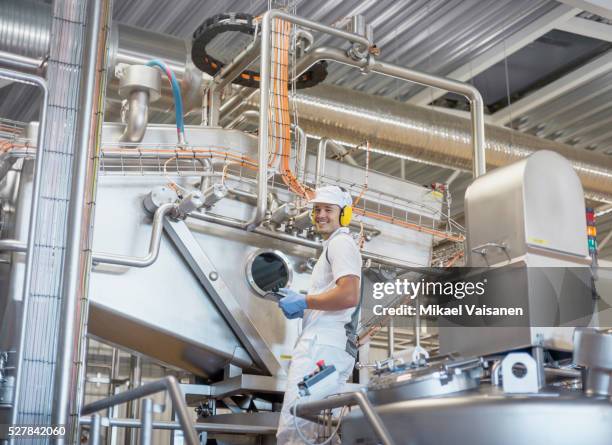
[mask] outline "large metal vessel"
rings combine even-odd
[[[227,364],[236,365],[248,372],[282,376],[299,332],[299,322],[286,320],[274,302],[264,299],[253,284],[253,264],[257,256],[268,256],[290,277],[285,284],[297,289],[307,289],[310,275],[308,261],[318,257],[318,240],[297,237],[298,228],[286,228],[289,217],[279,219],[283,225],[270,222],[266,230],[251,232],[201,219],[195,214],[182,221],[166,222],[156,261],[147,267],[131,267],[95,261],[91,278],[89,332],[96,337],[198,375],[219,378]],[[151,192],[174,182],[188,190],[196,190],[205,179],[202,159],[192,158],[198,147],[215,147],[250,157],[256,157],[258,139],[240,131],[194,127],[186,129],[191,146],[181,153],[172,148],[177,133],[173,126],[150,126],[142,143],[136,148],[122,148],[117,142],[124,127],[119,124],[105,124],[96,205],[93,251],[97,253],[136,258],[145,256],[151,239],[151,214],[145,209],[145,199]],[[434,228],[441,221],[441,200],[427,188],[370,172],[368,193],[364,197],[364,204],[374,212],[394,212],[405,220]],[[433,235],[368,217],[358,218],[371,239],[365,242],[364,256],[401,267],[416,268],[429,266]],[[222,215],[231,221],[247,220],[255,205],[254,178],[249,170],[231,172],[226,181],[227,195],[201,215]],[[358,194],[364,180],[364,170],[328,159],[322,181],[330,183],[339,180]],[[15,262],[8,302],[18,301],[21,294],[19,265]],[[22,175],[19,194],[14,206],[27,210],[29,184],[27,176]],[[279,182],[270,191],[278,209],[291,197]],[[306,180],[314,181],[315,155],[306,158]],[[14,223],[16,238],[27,229],[22,225],[28,220],[25,216]],[[27,133],[35,137],[36,124]],[[224,168],[222,162],[214,167],[218,172]],[[25,160],[24,172],[32,161]],[[376,202],[370,201],[370,195],[378,198]]]

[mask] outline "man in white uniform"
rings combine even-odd
[[[350,194],[336,185],[318,188],[313,202],[313,219],[316,229],[324,237],[323,250],[312,272],[311,284],[307,296],[284,287],[278,292],[284,296],[278,303],[288,319],[302,317],[302,333],[294,349],[288,375],[288,384],[283,403],[277,435],[277,444],[303,444],[294,426],[294,419],[290,411],[298,396],[297,384],[306,375],[316,370],[316,361],[324,360],[326,365],[334,365],[340,376],[337,386],[338,390],[349,378],[354,367],[357,347],[355,333],[360,299],[361,257],[358,246],[350,234],[348,227],[352,210],[352,200]],[[298,417],[298,427],[311,441],[315,441],[316,425]]]

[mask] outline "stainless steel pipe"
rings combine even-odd
[[[258,202],[253,215],[245,225],[246,229],[252,231],[264,220],[267,208],[267,193],[269,138],[269,105],[272,44],[271,40],[272,24],[273,19],[281,19],[303,27],[347,40],[360,46],[360,50],[365,51],[371,44],[365,37],[344,31],[282,12],[278,10],[269,10],[263,16],[261,22],[262,29],[261,36],[260,77],[260,106],[258,142],[258,157],[257,188]],[[249,59],[245,54],[244,58]]]
[[[44,70],[44,60],[25,56],[1,50],[0,51],[0,67],[17,70],[18,72],[37,74],[42,74]]]
[[[178,205],[171,203],[161,205],[156,211],[154,215],[148,254],[143,257],[133,257],[122,255],[110,254],[104,253],[94,254],[92,261],[96,263],[114,264],[114,265],[143,268],[148,266],[155,262],[159,255],[159,251],[163,228],[163,218],[172,211],[176,209]]]
[[[67,219],[67,236],[62,277],[62,289],[61,320],[59,328],[58,357],[54,375],[52,421],[53,425],[66,425],[67,437],[56,440],[58,445],[74,440],[78,434],[78,428],[80,391],[80,379],[84,377],[84,369],[80,369],[81,342],[85,341],[85,313],[81,308],[82,300],[87,298],[87,287],[82,284],[87,283],[91,267],[90,259],[87,250],[91,237],[89,214],[92,210],[87,201],[88,190],[94,190],[96,178],[93,167],[94,161],[92,156],[95,152],[99,136],[96,131],[103,118],[103,114],[97,115],[96,111],[103,112],[95,104],[98,97],[105,94],[105,82],[101,81],[104,58],[98,57],[100,48],[106,49],[106,22],[110,20],[110,0],[88,0],[87,20],[83,50],[83,64],[80,89],[79,112],[76,124],[76,144],[73,164],[70,197]]]
[[[127,106],[126,127],[119,140],[122,142],[136,143],[141,142],[144,137],[147,128],[148,120],[149,96],[148,92],[140,90],[130,92]]]
[[[235,434],[264,435],[273,435],[276,431],[276,427],[253,425],[241,425],[225,423],[207,423],[196,423],[194,427],[196,431]],[[121,418],[107,418],[105,420],[110,428],[140,428],[141,424],[139,420],[135,419]],[[153,429],[166,430],[177,430],[182,428],[180,423],[176,422],[162,421],[154,421],[152,425]],[[92,417],[83,416],[80,420],[81,425],[87,425],[92,423]]]
[[[116,24],[111,29],[108,66],[108,79],[112,86],[109,90],[109,96],[116,100],[121,100],[116,93],[118,84],[114,71],[117,64],[143,65],[151,59],[162,59],[173,71],[181,84],[185,112],[201,106],[201,89],[204,78],[208,78],[191,63],[187,41],[176,37],[152,32],[139,28]],[[23,0],[3,0],[0,4],[0,47],[8,54],[0,55],[0,66],[10,67],[27,72],[39,72],[41,65],[48,56],[51,24],[51,6],[45,3]],[[170,87],[164,82],[163,87],[163,100],[156,106],[166,111],[173,110],[173,101]]]
[[[342,146],[329,138],[323,137],[319,141],[316,157],[315,168],[315,188],[319,186],[322,178],[325,173],[325,163],[327,155],[327,146],[329,145],[338,153],[347,153],[346,149]],[[345,158],[350,165],[357,166],[357,164],[354,160],[351,155],[346,155],[346,158]]]
[[[4,0],[0,4],[0,47],[4,51],[26,57],[32,60],[42,60],[48,55],[50,38],[51,16],[51,8],[49,4],[40,3],[32,1]]]
[[[363,260],[370,260],[378,264],[418,272],[427,275],[441,275],[442,271],[437,269],[408,263],[365,251],[361,251],[361,255]],[[322,249],[322,243],[320,242],[298,237],[282,232],[270,230],[263,227],[258,227],[253,230],[254,233],[280,240],[315,249]],[[244,229],[244,222],[234,219],[206,213],[196,212],[192,212],[187,216],[202,221],[214,223],[238,229]]]
[[[153,403],[152,399],[148,398],[144,398],[141,402],[141,417],[140,440],[139,445],[150,445],[152,442],[152,436],[153,432],[152,428],[153,420]]]
[[[316,157],[315,170],[315,178],[314,182],[315,188],[319,187],[321,183],[321,179],[324,175],[326,156],[327,149],[327,145],[330,140],[324,137],[319,140]]]
[[[34,169],[34,176],[32,190],[32,198],[29,221],[27,243],[23,250],[27,252],[26,259],[22,300],[22,309],[18,344],[13,401],[13,408],[11,412],[11,423],[16,425],[20,398],[20,387],[22,375],[21,369],[22,367],[26,332],[25,325],[28,315],[29,298],[32,279],[33,261],[32,254],[37,226],[39,209],[39,200],[41,185],[41,170],[46,148],[45,136],[47,121],[47,112],[49,97],[49,92],[46,80],[41,77],[0,68],[0,78],[10,79],[17,82],[36,86],[42,90],[42,98],[37,138],[39,150]]]
[[[418,71],[381,61],[376,61],[372,56],[362,60],[355,60],[338,48],[319,47],[308,54],[299,61],[295,70],[298,76],[320,60],[329,60],[362,69],[366,72],[372,72],[395,78],[428,86],[432,86],[465,96],[470,101],[471,109],[471,118],[472,171],[474,179],[486,173],[485,147],[484,103],[478,90],[470,84]]]
[[[158,256],[163,228],[163,218],[177,208],[177,204],[168,203],[160,206],[156,211],[154,215],[148,252],[144,257],[140,257],[103,253],[93,254],[92,261],[95,264],[109,264],[121,266],[142,268],[147,267],[155,262]],[[4,239],[0,241],[0,252],[4,251],[23,252],[29,251],[26,244],[18,240]]]
[[[297,125],[293,125],[295,131],[296,137],[297,142],[296,143],[297,148],[296,161],[296,167],[295,165],[296,174],[299,178],[301,182],[306,182],[307,156],[307,137],[303,129]]]
[[[100,415],[96,413],[91,416],[91,421],[89,433],[88,445],[99,445],[100,441],[100,435],[101,419]]]

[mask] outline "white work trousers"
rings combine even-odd
[[[318,337],[314,337],[300,338],[294,350],[287,378],[288,385],[284,397],[277,434],[277,445],[287,445],[304,444],[294,427],[294,420],[289,409],[294,405],[298,395],[298,382],[302,380],[304,376],[316,370],[316,362],[323,359],[326,365],[334,365],[339,373],[338,385],[329,391],[327,395],[338,392],[351,375],[355,363],[354,358],[343,349],[323,344]],[[304,419],[297,418],[297,422],[301,432],[311,441],[315,441],[317,425]]]

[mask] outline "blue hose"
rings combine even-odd
[[[183,114],[183,106],[180,86],[174,74],[164,62],[156,59],[147,62],[146,66],[157,67],[163,71],[167,76],[171,84],[175,106],[175,111],[177,130],[178,134],[183,136],[183,141],[185,133]]]

